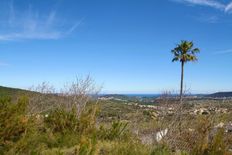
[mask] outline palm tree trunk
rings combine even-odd
[[[179,109],[180,107],[179,112],[179,126],[180,136],[182,133],[182,118],[183,104],[183,100],[182,102],[183,98],[183,87],[184,73],[184,63],[182,60],[181,65],[181,79],[180,94],[180,102]]]
[[[180,103],[182,107],[183,92],[183,87],[184,73],[184,63],[182,60],[181,65],[181,79],[180,92]]]

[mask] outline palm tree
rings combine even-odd
[[[180,94],[180,104],[182,105],[183,92],[183,88],[184,72],[184,67],[185,63],[189,62],[190,61],[197,61],[197,58],[196,53],[200,52],[201,51],[197,48],[194,48],[194,46],[193,42],[185,41],[181,41],[181,43],[176,46],[171,52],[174,54],[174,59],[173,57],[172,62],[179,61],[181,62],[181,77]]]

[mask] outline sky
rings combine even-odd
[[[89,74],[102,89],[102,93],[161,93],[165,91],[178,91],[180,83],[180,62],[172,63],[172,55],[170,51],[182,40],[194,41],[194,46],[201,49],[198,62],[185,64],[185,78],[184,82],[185,88],[194,93],[209,93],[219,91],[232,91],[232,85],[231,79],[232,55],[232,0],[110,0],[48,0],[44,1],[38,0],[0,0],[0,85],[11,87],[26,88],[46,81],[58,88],[78,77],[84,77]]]

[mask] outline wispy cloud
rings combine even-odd
[[[212,7],[218,9],[224,9],[225,7],[225,5],[219,2],[211,0],[177,0],[180,1],[193,4],[198,5],[200,5]]]
[[[28,6],[28,9],[24,10],[25,11],[15,9],[13,1],[9,3],[8,16],[6,19],[0,19],[1,20],[5,22],[1,22],[0,26],[5,28],[0,31],[0,41],[19,40],[27,40],[38,39],[43,40],[48,39],[58,39],[66,36],[73,32],[81,23],[83,21],[77,21],[71,24],[64,24],[66,20],[63,19],[59,17],[58,18],[57,11],[53,9],[49,13],[45,14],[34,10],[33,6]]]
[[[227,12],[231,13],[232,9],[232,2],[230,2],[225,8],[225,12]]]
[[[219,55],[228,54],[232,54],[232,49],[228,49],[224,50],[220,50],[213,53],[215,55]]]
[[[201,15],[196,18],[198,21],[210,23],[217,23],[219,21],[219,17],[214,15],[209,16],[207,15]]]
[[[218,9],[225,12],[226,13],[231,13],[232,11],[232,2],[231,2],[227,4],[221,2],[216,0],[172,0],[172,1],[185,3],[187,4],[198,5],[211,7],[217,9]]]
[[[66,31],[66,34],[70,34],[83,22],[84,18],[82,19],[81,20],[77,22]]]

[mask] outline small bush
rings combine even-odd
[[[224,134],[224,130],[222,129],[220,129],[214,136],[212,140],[213,141],[206,141],[202,143],[197,144],[196,147],[191,154],[196,155],[223,155],[227,153],[226,148],[225,150],[225,145],[223,137],[225,136],[223,136]]]
[[[48,128],[52,128],[50,129],[55,133],[60,133],[64,134],[68,132],[76,132],[78,131],[79,123],[80,123],[78,119],[74,109],[70,111],[66,111],[65,109],[59,108],[60,109],[55,109],[55,110],[50,112],[47,118],[44,119],[46,124]]]
[[[33,127],[33,123],[32,119],[28,116],[26,114],[26,107],[27,109],[28,99],[25,97],[23,97],[19,99],[17,103],[12,103],[10,98],[5,98],[0,100],[0,146],[4,148],[0,150],[7,150],[19,140]]]
[[[97,141],[95,136],[94,136],[90,138],[84,137],[82,137],[82,138],[79,145],[75,150],[75,154],[82,155],[95,155],[97,152]]]
[[[112,155],[147,155],[151,154],[151,149],[148,147],[144,145],[137,141],[132,140],[127,142],[122,143],[118,142],[120,143],[115,144],[109,154]]]
[[[171,153],[169,149],[168,149],[166,145],[159,145],[155,147],[155,148],[151,153],[151,155],[171,155]]]
[[[120,122],[121,121],[116,121],[112,123],[110,128],[105,128],[104,126],[100,126],[98,133],[98,137],[101,139],[108,140],[113,140],[122,138],[123,134],[124,136],[127,129],[128,123]]]

